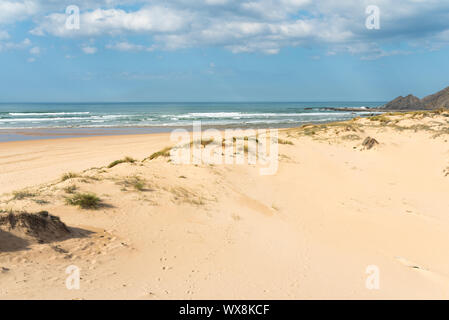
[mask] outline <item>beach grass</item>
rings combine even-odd
[[[124,158],[119,160],[116,160],[110,163],[107,168],[112,168],[120,164],[125,163],[134,163],[138,160],[136,160],[128,156]]]
[[[28,198],[30,198],[36,196],[36,193],[31,192],[27,190],[21,190],[19,191],[14,191],[13,194],[13,200],[22,200]]]
[[[101,202],[101,199],[93,193],[78,193],[71,197],[66,199],[66,203],[69,205],[77,206],[83,209],[96,209],[100,206]]]
[[[126,191],[126,188],[132,188],[138,191],[144,191],[146,186],[146,181],[140,177],[138,176],[132,176],[124,179],[124,180],[117,183],[118,184],[123,186],[123,191]]]
[[[147,159],[151,160],[155,159],[159,157],[168,157],[170,156],[170,152],[172,148],[173,147],[167,147],[159,151],[154,153],[147,158]]]
[[[63,176],[61,177],[61,181],[63,182],[67,180],[79,177],[79,174],[71,172],[70,172],[63,174]]]
[[[288,145],[294,145],[294,143],[292,141],[279,138],[278,137],[277,141],[279,144]]]
[[[77,186],[75,185],[72,185],[68,186],[63,189],[66,193],[71,194],[75,193],[76,189],[77,191]]]

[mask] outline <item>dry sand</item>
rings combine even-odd
[[[0,209],[34,213],[44,210],[61,219],[71,230],[71,236],[43,241],[9,225],[0,226],[0,298],[81,299],[363,299],[430,298],[447,299],[449,295],[449,157],[447,112],[383,116],[340,123],[283,130],[280,136],[294,144],[280,144],[279,171],[273,176],[260,176],[258,165],[175,165],[163,157],[141,162],[152,153],[172,144],[167,134],[67,139],[4,143],[0,144]],[[101,198],[103,205],[95,211],[66,205],[67,187],[75,185],[75,192],[93,192]],[[67,290],[65,269],[71,264],[81,269],[81,286],[79,290]],[[370,265],[378,266],[380,289],[366,289],[367,269]],[[109,162],[128,156],[140,160],[107,168]],[[380,143],[369,149],[363,147],[362,142],[369,135]],[[79,175],[61,182],[61,175],[67,172],[75,172]]]

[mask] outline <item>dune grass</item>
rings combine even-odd
[[[49,201],[42,199],[33,199],[34,202],[40,205],[50,204],[49,203]]]
[[[139,191],[143,191],[145,188],[145,182],[142,180],[138,178],[136,179],[131,182],[134,189],[138,190]]]
[[[278,137],[277,141],[279,144],[288,145],[293,145],[295,144],[291,141],[279,138]]]
[[[170,156],[170,152],[172,148],[173,147],[167,147],[159,151],[154,153],[147,158],[147,159],[151,160],[155,159],[159,157],[168,157]]]
[[[72,185],[68,186],[63,189],[66,193],[71,194],[75,193],[76,189],[77,191],[77,186],[75,185]]]
[[[27,190],[21,190],[19,191],[14,191],[13,194],[13,200],[22,200],[28,198],[30,198],[36,196],[36,193],[31,192]]]
[[[78,193],[71,197],[66,199],[66,203],[69,205],[77,206],[83,209],[96,209],[100,206],[101,202],[101,199],[93,193]]]
[[[200,142],[200,144],[204,147],[205,147],[215,141],[214,140],[213,138],[209,139],[202,139]],[[192,144],[193,146],[193,141]]]
[[[140,177],[138,176],[131,176],[117,183],[118,184],[123,186],[123,191],[126,191],[126,188],[132,188],[138,191],[145,191],[146,185],[146,181]]]
[[[125,157],[125,158],[118,160],[116,160],[110,163],[107,168],[112,168],[118,165],[118,164],[127,163],[134,163],[138,160],[136,160],[130,157]]]
[[[173,196],[175,201],[178,201],[183,203],[187,203],[200,206],[200,205],[204,205],[205,203],[202,197],[191,191],[181,186],[176,186],[178,187],[172,187],[169,191],[171,192]]]
[[[356,134],[348,134],[350,135],[345,135],[340,138],[343,140],[345,140],[354,141],[363,139],[358,135]]]
[[[61,177],[61,181],[63,182],[67,180],[79,177],[79,174],[71,172],[70,172],[63,174],[63,176]]]

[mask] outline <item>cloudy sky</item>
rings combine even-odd
[[[170,0],[0,0],[0,102],[25,101],[236,101],[383,101],[409,93],[424,96],[449,85],[449,1],[442,0]],[[380,28],[366,28],[367,6],[377,6],[380,10]],[[66,9],[79,7],[79,29],[76,25],[76,11]]]

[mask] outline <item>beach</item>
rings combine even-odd
[[[15,229],[8,225],[0,225],[0,299],[447,299],[449,292],[449,218],[447,214],[449,179],[447,111],[398,113],[338,122],[279,129],[279,167],[274,175],[260,175],[260,164],[175,164],[162,151],[156,156],[151,156],[173,145],[169,133],[135,134],[4,142],[0,143],[0,209],[6,214],[47,212],[60,218],[70,231],[65,237],[42,241],[26,232],[26,225]],[[85,209],[70,204],[67,200],[84,193],[96,194],[100,201],[99,207]],[[80,289],[67,289],[68,266],[80,268]],[[377,271],[377,281],[371,282],[371,270]]]

